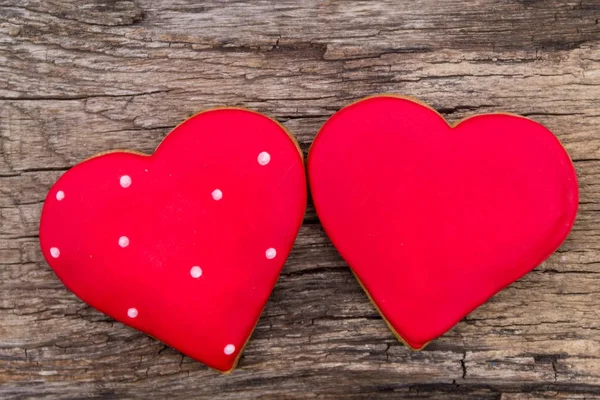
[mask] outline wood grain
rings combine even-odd
[[[0,398],[258,398],[419,398],[519,400],[532,399],[600,399],[600,0],[314,1],[80,0],[0,0]],[[305,153],[318,129],[333,112],[358,98],[384,92],[413,96],[428,102],[452,121],[477,113],[500,111],[519,113],[540,122],[556,133],[574,159],[581,185],[580,213],[572,234],[560,250],[540,267],[493,298],[422,352],[412,352],[396,341],[326,237],[311,206],[291,256],[241,360],[238,371],[223,377],[173,350],[90,309],[63,287],[39,254],[37,234],[39,214],[47,189],[68,167],[98,152],[118,148],[151,152],[170,129],[191,114],[216,105],[245,106],[275,117],[294,133]]]

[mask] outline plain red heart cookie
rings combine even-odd
[[[578,187],[574,167],[564,148],[548,129],[526,118],[504,114],[481,115],[466,119],[453,127],[431,108],[405,98],[380,96],[362,100],[339,111],[328,120],[318,134],[309,152],[308,163],[309,182],[318,215],[328,235],[395,334],[412,348],[419,349],[451,328],[465,316],[498,292],[537,266],[553,253],[566,238],[575,220],[578,203]]]
[[[122,152],[115,152],[97,156],[77,165],[65,173],[50,190],[44,205],[40,225],[40,241],[43,255],[64,284],[86,303],[117,320],[150,335],[219,371],[229,371],[234,368],[256,324],[294,242],[302,222],[306,205],[306,184],[302,155],[294,139],[276,122],[258,113],[240,109],[216,109],[193,116],[174,129],[151,156]]]

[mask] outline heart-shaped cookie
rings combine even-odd
[[[303,219],[306,203],[306,186],[302,155],[295,141],[278,123],[260,114],[240,109],[216,109],[199,114],[185,121],[170,133],[151,156],[122,152],[100,155],[83,162],[66,172],[51,189],[45,201],[40,224],[40,241],[43,255],[64,284],[86,303],[117,320],[151,335],[186,354],[220,371],[229,371],[234,368],[269,296],[295,240]]]
[[[452,127],[435,111],[414,101],[392,96],[380,96],[366,99],[344,108],[329,119],[319,132],[309,152],[308,163],[309,182],[318,215],[327,233],[393,331],[412,348],[419,349],[451,328],[465,316],[496,293],[531,270],[553,253],[566,238],[575,220],[578,203],[578,188],[574,167],[566,152],[554,135],[541,125],[526,118],[504,114],[481,115],[469,118]]]

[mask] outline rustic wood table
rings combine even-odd
[[[0,399],[34,397],[57,398],[250,398],[257,397],[505,399],[600,399],[600,0],[537,0],[302,1],[82,0],[0,0]],[[312,204],[288,262],[235,373],[224,377],[164,345],[93,310],[67,291],[44,261],[38,247],[38,222],[44,196],[53,182],[70,166],[99,152],[121,147],[150,153],[175,124],[202,109],[222,105],[250,107],[278,119],[297,137],[305,154],[319,127],[339,108],[362,97],[383,92],[410,95],[426,101],[452,121],[477,113],[503,111],[525,115],[546,125],[557,134],[573,158],[580,179],[581,193],[580,211],[574,230],[561,249],[540,267],[493,298],[422,352],[412,352],[395,339],[321,229]]]

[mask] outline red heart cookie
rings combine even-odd
[[[122,152],[104,154],[85,161],[66,172],[51,189],[45,201],[40,224],[40,241],[43,255],[64,284],[86,303],[117,320],[151,335],[184,353],[220,371],[228,371],[234,368],[269,296],[295,240],[303,219],[306,203],[306,186],[302,155],[295,141],[278,123],[260,114],[240,109],[218,109],[199,114],[185,121],[170,133],[151,156]]]
[[[451,328],[465,316],[505,287],[533,269],[553,253],[566,238],[575,220],[578,202],[578,187],[573,165],[564,149],[554,135],[540,124],[522,117],[503,114],[480,115],[467,119],[452,127],[435,111],[411,100],[390,96],[381,96],[366,99],[342,109],[328,120],[317,135],[308,157],[309,182],[317,213],[327,233],[393,331],[412,348],[419,349]]]

